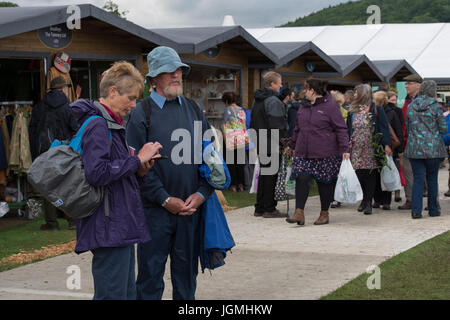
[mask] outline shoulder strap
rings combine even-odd
[[[200,107],[196,101],[190,98],[185,97],[188,101],[196,113],[198,120],[202,121],[202,112]]]
[[[151,106],[149,101],[150,97],[148,97],[142,100],[142,106],[145,114],[146,122],[146,140],[148,140],[150,129],[150,122],[151,110]]]

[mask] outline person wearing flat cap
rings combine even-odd
[[[138,272],[136,284],[138,300],[161,300],[164,289],[163,278],[167,259],[170,254],[171,266],[171,278],[173,289],[173,300],[195,300],[196,282],[200,244],[200,219],[201,205],[213,190],[200,175],[194,160],[195,152],[194,144],[200,143],[204,132],[209,129],[209,125],[203,113],[195,103],[182,95],[182,74],[190,70],[189,66],[182,63],[176,51],[169,47],[161,46],[152,50],[147,56],[149,73],[145,76],[151,79],[153,89],[149,97],[137,104],[136,109],[131,112],[127,128],[127,139],[129,146],[138,150],[145,142],[158,141],[164,146],[160,153],[169,158],[155,162],[153,169],[147,175],[141,193],[146,219],[152,239],[145,243],[139,244],[137,253],[138,263]],[[183,137],[178,141],[172,141],[172,134],[179,129],[190,134],[189,150],[180,150],[178,144],[187,145]],[[202,132],[194,135],[194,124],[197,120],[196,127],[201,123]]]
[[[69,106],[69,85],[63,77],[59,76],[51,80],[50,85],[50,91],[45,94],[43,99],[33,108],[29,126],[30,148],[33,160],[48,149],[54,139],[63,140],[69,140],[76,133],[78,126],[75,116],[73,115]],[[57,216],[65,216],[69,223],[69,229],[75,229],[75,220],[67,216],[60,210],[55,207],[48,201],[44,199],[45,223],[41,226],[41,230],[55,230],[59,228]]]
[[[403,145],[403,152],[404,150],[408,139],[406,129],[405,123],[406,119],[406,114],[409,104],[417,97],[421,84],[424,80],[417,74],[411,74],[404,78],[407,95],[405,99],[404,105],[402,107],[403,116],[402,123],[402,128],[404,140]],[[402,168],[406,183],[404,187],[405,196],[406,200],[403,205],[398,206],[398,209],[403,210],[411,210],[412,206],[412,194],[413,174],[411,165],[408,159],[404,157],[403,154],[399,154],[401,161]]]

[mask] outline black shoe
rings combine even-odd
[[[265,212],[261,212],[255,211],[254,214],[255,217],[262,217],[264,213]]]
[[[372,205],[369,203],[368,203],[363,210],[363,211],[365,215],[369,215],[372,214]]]
[[[395,202],[401,202],[402,200],[402,198],[400,197],[395,197]]]
[[[372,206],[372,208],[380,208],[380,204],[376,202],[374,202]]]
[[[422,218],[422,214],[412,214],[412,219],[418,219]]]
[[[382,210],[391,210],[390,205],[383,205],[382,208]]]
[[[438,211],[437,213],[433,215],[429,214],[430,217],[436,217],[441,215],[442,214]]]
[[[360,205],[359,205],[357,210],[358,212],[362,212],[364,209],[365,205],[364,201],[361,201]]]

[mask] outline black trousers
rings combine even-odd
[[[391,204],[392,196],[392,192],[384,191],[382,191],[381,184],[381,177],[379,172],[377,172],[376,179],[376,186],[374,196],[374,202],[375,202],[381,205],[389,205]]]
[[[360,182],[363,193],[363,203],[367,203],[367,202],[371,203],[375,193],[377,178],[378,171],[375,169],[357,169],[355,171],[359,181]]]
[[[313,177],[309,175],[304,175],[296,177],[296,208],[304,210],[307,199],[309,195],[310,182]],[[328,211],[330,205],[333,200],[334,196],[333,192],[334,188],[334,182],[326,183],[317,182],[321,204],[321,211]]]
[[[257,201],[255,205],[255,211],[259,213],[268,212],[272,212],[276,210],[277,202],[274,198],[275,196],[275,189],[277,178],[277,174],[272,175],[259,175],[258,180],[257,197]],[[260,164],[261,168],[270,167],[270,165],[264,165]]]
[[[238,164],[238,151],[236,150],[231,151],[227,150],[226,153],[226,158],[227,156],[226,162],[230,173],[231,183],[230,185],[233,186],[244,185],[245,179],[244,172],[245,162],[244,163]],[[243,150],[239,150],[240,153]],[[240,159],[241,161],[242,163],[242,159]]]

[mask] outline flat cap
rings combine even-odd
[[[423,81],[423,79],[417,74],[413,74],[406,76],[403,80],[406,82],[413,82],[422,83]]]

